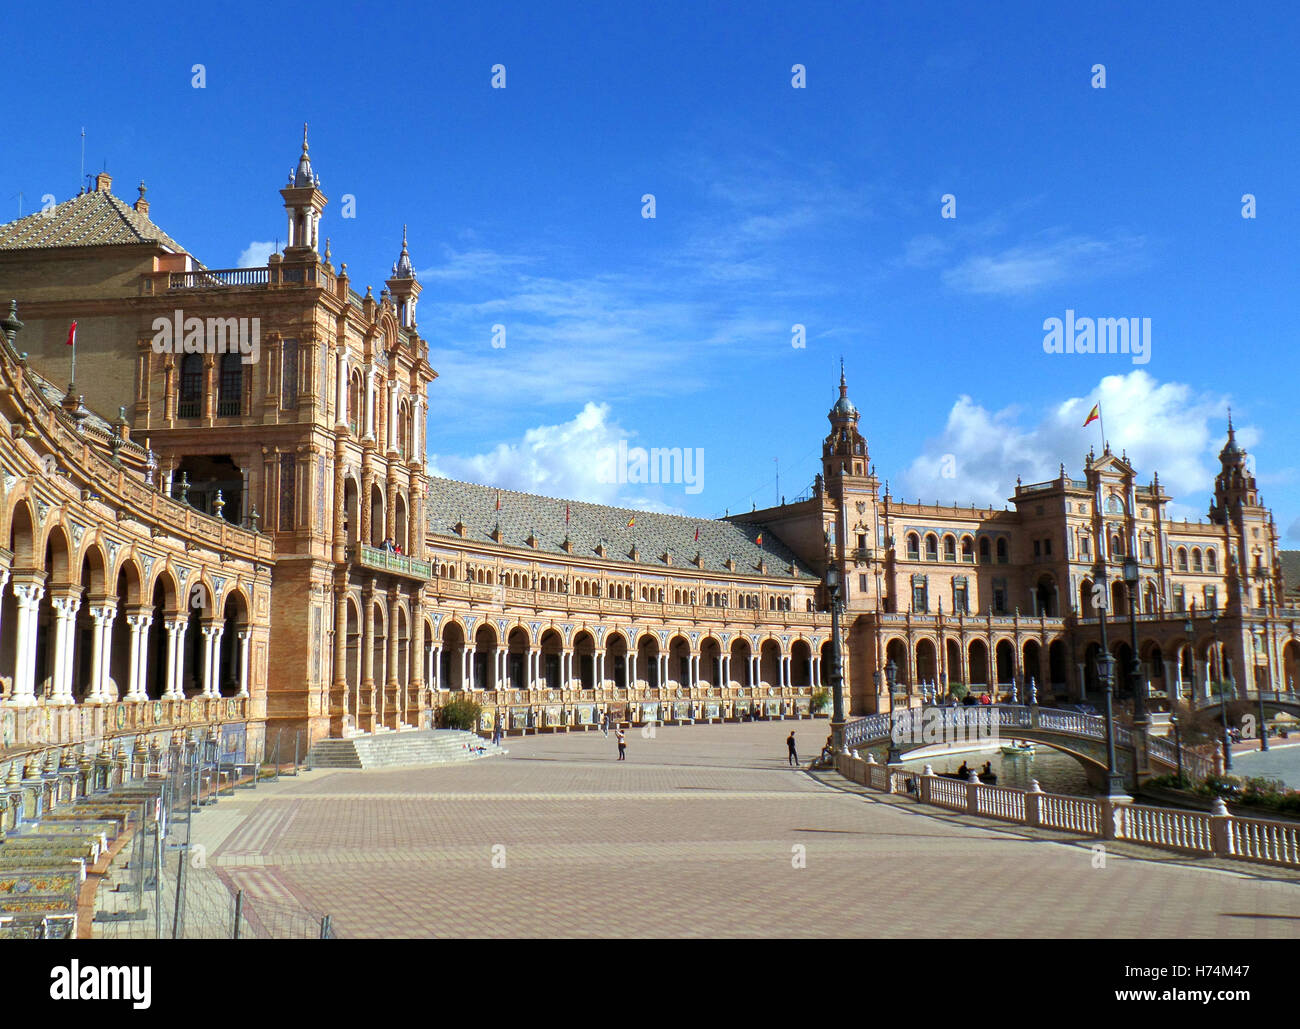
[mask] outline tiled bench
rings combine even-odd
[[[0,871],[0,916],[20,915],[44,917],[57,916],[70,917],[75,923],[81,880],[74,872],[39,869]]]
[[[126,813],[103,810],[85,810],[73,807],[42,816],[37,822],[37,826],[93,825],[108,832],[111,839],[119,836],[131,823],[131,819]]]
[[[66,856],[81,857],[92,863],[96,862],[104,848],[100,836],[84,836],[48,835],[31,833],[20,836],[8,836],[0,849],[0,855],[10,856],[22,853],[31,853],[46,856]]]
[[[45,821],[29,830],[12,835],[5,840],[20,840],[32,837],[61,837],[94,838],[98,840],[101,849],[106,849],[112,839],[116,837],[112,824],[94,821],[82,822],[59,822]]]
[[[74,936],[76,925],[75,915],[54,915],[52,916],[30,916],[0,917],[0,940],[9,939],[69,939]]]
[[[49,855],[32,852],[19,852],[9,855],[0,847],[0,873],[36,869],[47,869],[57,871],[74,871],[80,880],[84,881],[86,873],[86,858],[60,854]]]

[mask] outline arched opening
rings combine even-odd
[[[808,687],[812,685],[812,671],[811,667],[812,653],[810,645],[805,640],[795,640],[791,646],[790,669],[790,682],[793,687]]]
[[[1116,618],[1127,618],[1129,613],[1128,590],[1123,580],[1115,580],[1111,585],[1111,606],[1109,614]]]
[[[1036,640],[1027,640],[1022,649],[1022,674],[1023,680],[1021,694],[1022,700],[1027,701],[1028,697],[1027,692],[1030,678],[1033,678],[1036,689],[1041,690],[1044,684],[1043,673],[1041,666],[1041,644]]]
[[[1048,647],[1049,661],[1049,677],[1053,692],[1059,694],[1064,694],[1068,692],[1069,675],[1068,670],[1068,653],[1064,641],[1058,639],[1051,642]]]
[[[345,481],[344,492],[344,525],[346,545],[353,546],[358,542],[360,531],[360,524],[358,494],[358,487],[355,479],[349,476]]]
[[[1093,604],[1093,582],[1086,577],[1080,584],[1079,591],[1079,609],[1082,618],[1092,618],[1097,616],[1097,612]]]
[[[1057,617],[1059,613],[1057,609],[1056,596],[1056,586],[1054,578],[1050,575],[1045,574],[1039,577],[1036,589],[1036,613],[1050,617]]]
[[[164,570],[155,580],[151,596],[151,619],[147,649],[150,659],[146,670],[147,696],[151,699],[161,699],[168,690],[169,648],[167,622],[179,614],[179,598],[175,582],[170,573]]]
[[[625,690],[628,684],[628,675],[627,658],[628,652],[627,641],[620,632],[612,632],[607,636],[603,675],[605,682],[612,682],[614,689]]]
[[[636,671],[638,681],[644,681],[649,688],[656,688],[660,685],[658,661],[659,648],[657,638],[652,634],[647,632],[642,634],[637,642],[637,660]]]
[[[666,680],[669,687],[684,687],[689,685],[691,681],[691,653],[689,644],[682,636],[674,636],[669,643]]]
[[[597,686],[596,682],[595,639],[589,631],[584,630],[578,633],[574,640],[573,657],[574,666],[573,671],[578,681],[578,688],[582,690],[594,690]]]
[[[457,622],[448,622],[442,631],[440,659],[440,682],[443,688],[449,690],[462,690],[464,686],[464,667],[465,634]]]
[[[386,537],[385,508],[383,490],[377,485],[372,485],[370,504],[370,545],[378,547],[384,544]]]
[[[732,641],[730,648],[730,665],[731,679],[739,685],[747,688],[753,686],[752,651],[748,640],[743,637],[739,637]]]
[[[492,626],[485,623],[476,630],[474,636],[474,650],[472,662],[472,688],[476,690],[488,690],[497,688],[495,669],[497,646],[497,634]]]
[[[527,630],[517,625],[506,634],[506,681],[509,688],[519,690],[531,688],[529,677],[530,640]]]
[[[975,639],[969,644],[968,651],[969,685],[973,687],[986,688],[989,684],[988,648],[984,641],[980,639]]]
[[[773,640],[765,640],[760,647],[760,684],[770,687],[777,687],[781,682],[781,654],[779,644]]]
[[[355,597],[349,595],[346,600],[346,637],[345,664],[346,698],[345,703],[347,710],[345,719],[349,728],[354,730],[358,728],[357,715],[359,710],[362,660],[362,639],[359,611]]]
[[[966,683],[965,674],[963,670],[962,649],[957,639],[948,638],[945,642],[946,681],[949,686],[955,683]]]
[[[220,694],[228,697],[238,695],[245,682],[244,663],[249,641],[239,639],[249,631],[249,613],[247,603],[241,592],[234,590],[227,597],[223,607],[223,628],[219,652],[218,685]]]
[[[886,667],[892,662],[895,668],[895,686],[904,688],[910,685],[911,681],[910,666],[906,643],[901,639],[896,638],[890,640],[886,646]]]
[[[934,643],[928,639],[922,639],[917,642],[916,647],[915,663],[917,680],[921,683],[933,684],[938,682],[938,674],[937,651]]]
[[[560,688],[562,679],[561,658],[563,651],[563,642],[558,631],[549,628],[542,636],[540,642],[542,669],[542,676],[546,688],[553,690]]]
[[[411,550],[407,532],[407,515],[405,498],[399,493],[394,499],[395,528],[394,542],[403,554],[409,554]]]
[[[1002,687],[1009,687],[1015,678],[1015,648],[1011,641],[1004,639],[998,642],[995,647],[996,684]]]

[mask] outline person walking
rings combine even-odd
[[[616,736],[618,749],[618,760],[621,761],[625,760],[626,744],[626,735],[623,728],[619,727],[616,732]]]
[[[601,728],[605,738],[608,738],[609,720],[608,710],[602,714]]]
[[[798,763],[795,740],[795,732],[792,730],[786,740],[788,751],[788,761],[791,766],[797,765]]]

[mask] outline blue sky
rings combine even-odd
[[[278,191],[297,156],[302,122],[311,123],[311,155],[330,201],[322,229],[356,285],[383,287],[406,224],[424,288],[418,319],[441,377],[431,388],[430,451],[437,471],[517,488],[712,516],[776,500],[803,492],[814,475],[842,354],[878,474],[906,499],[1003,502],[1016,483],[1075,471],[1099,436],[1080,422],[1100,394],[1111,442],[1180,497],[1180,515],[1204,516],[1229,403],[1287,546],[1300,546],[1300,459],[1295,452],[1300,352],[1290,301],[1300,270],[1296,137],[1298,15],[1284,5],[1074,4],[1067,13],[1039,4],[514,4],[357,6],[324,2],[291,19],[260,5],[130,5],[115,15],[55,3],[8,13],[0,86],[9,102],[0,196],[9,216],[76,191],[82,125],[88,173],[107,165],[121,197],[145,179],[155,220],[211,268],[258,260],[285,232]],[[704,449],[703,490],[598,483],[593,456],[623,438],[633,445]],[[1070,309],[1082,316],[1151,318],[1151,357],[1044,354],[1043,322]],[[340,219],[343,194],[356,197],[356,218]],[[956,196],[956,219],[941,218],[942,195]],[[506,89],[490,88],[494,64],[506,66]],[[1092,65],[1105,64],[1106,89],[1092,88]],[[806,66],[806,89],[791,88],[794,64]],[[1257,218],[1241,217],[1245,193],[1256,196]],[[644,193],[655,194],[656,218],[641,217]],[[791,346],[793,324],[806,325],[806,347]],[[492,348],[492,325],[506,326],[506,346]],[[192,88],[193,65],[204,64],[206,88]]]

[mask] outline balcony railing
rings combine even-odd
[[[432,566],[431,562],[389,552],[376,547],[360,544],[349,548],[347,555],[350,561],[363,567],[399,575],[426,580],[432,578]]]
[[[247,268],[191,271],[191,272],[171,272],[169,279],[169,289],[211,289],[235,286],[253,286],[266,285],[269,281],[270,269],[266,267],[260,268]]]

